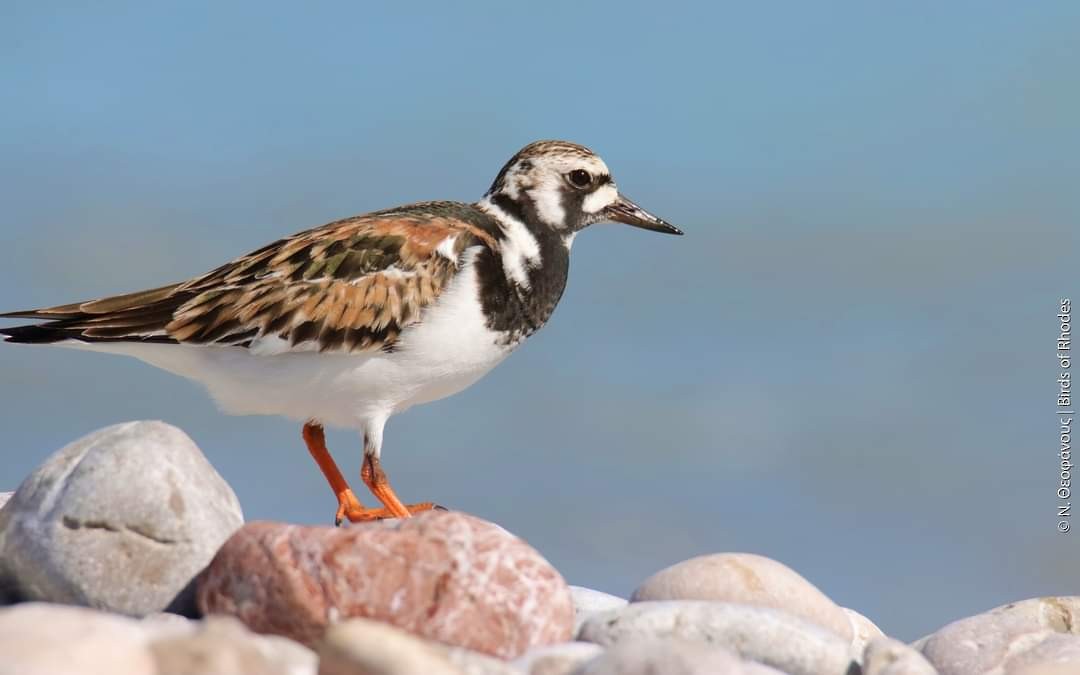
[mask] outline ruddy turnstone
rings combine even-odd
[[[431,503],[405,505],[397,496],[380,464],[384,425],[394,413],[459,392],[483,376],[549,319],[566,286],[571,245],[577,232],[598,221],[614,221],[671,235],[682,232],[621,195],[604,162],[586,147],[563,141],[538,141],[523,148],[506,163],[483,198],[472,204],[449,201],[422,202],[344,219],[283,238],[194,279],[149,290],[49,308],[12,312],[0,316],[45,322],[0,329],[8,342],[58,345],[128,355],[203,384],[228,414],[280,414],[303,422],[302,438],[338,499],[335,523],[404,516],[432,507]],[[356,428],[363,436],[362,479],[383,508],[365,508],[352,491],[325,446],[323,424]]]

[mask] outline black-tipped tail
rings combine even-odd
[[[4,342],[28,344],[50,344],[78,337],[78,331],[45,325],[28,325],[0,328],[0,336],[4,336]]]
[[[164,331],[177,308],[194,296],[193,292],[175,293],[179,283],[155,289],[84,302],[45,308],[0,313],[0,319],[36,319],[42,323],[0,328],[0,337],[4,337],[6,342],[29,344],[50,344],[74,339],[84,343],[128,341],[143,342],[176,342]]]

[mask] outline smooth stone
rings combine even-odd
[[[851,657],[850,642],[817,625],[778,609],[738,604],[701,601],[654,601],[632,603],[624,608],[596,615],[586,620],[577,639],[598,643],[608,647],[625,642],[634,642],[651,639],[681,639],[719,645],[735,651],[744,659],[756,661],[793,675],[847,675],[852,667],[857,668]]]
[[[165,423],[144,421],[113,425],[85,436],[54,453],[21,484],[14,496],[0,512],[0,555],[10,581],[20,595],[28,599],[78,605],[138,616],[168,609],[186,611],[192,607],[189,584],[224,542],[244,521],[236,495],[184,432]]]
[[[403,630],[382,622],[359,618],[353,618],[331,626],[318,646],[319,675],[465,675],[465,671],[449,661],[446,651]]]
[[[4,566],[2,552],[0,552],[0,606],[6,605],[15,602],[19,598],[13,582],[9,578]],[[13,492],[0,492],[0,511],[14,494]]]
[[[594,614],[624,607],[629,603],[626,599],[606,593],[583,587],[571,585],[569,587],[574,606],[575,618],[574,634],[576,635],[581,626],[588,617]]]
[[[739,675],[788,675],[787,673],[754,661],[744,661]],[[847,675],[857,675],[856,671],[852,671]]]
[[[585,642],[569,642],[537,648],[532,649],[514,661],[513,665],[519,670],[529,675],[568,675],[583,664],[594,659],[604,653],[604,649],[597,644]]]
[[[1077,675],[1079,671],[1075,663],[1043,663],[1021,668],[1021,669],[1010,671],[1006,675]]]
[[[1036,646],[1054,634],[1076,635],[1080,630],[1080,597],[1074,596],[1037,598],[1011,603],[980,614],[950,623],[916,644],[928,661],[943,675],[965,675],[989,672],[1004,666],[1006,660]]]
[[[864,616],[854,610],[846,607],[842,609],[848,619],[851,626],[853,635],[852,642],[852,653],[856,655],[863,654],[868,643],[877,638],[884,636],[884,634],[877,625]]]
[[[580,666],[572,675],[746,675],[745,663],[732,651],[723,647],[692,641],[667,639],[626,642],[613,646],[598,657]]]
[[[184,634],[161,637],[151,642],[150,649],[157,666],[157,675],[295,675],[315,675],[318,667],[317,658],[313,651],[299,644],[277,636],[264,636],[253,634],[236,618],[213,616],[196,623],[195,629]]]
[[[174,613],[161,612],[143,616],[139,622],[148,638],[152,640],[159,640],[176,637],[190,636],[199,629],[200,622]]]
[[[1039,643],[1024,651],[1009,657],[1005,665],[1005,671],[1011,675],[1015,673],[1022,673],[1026,675],[1030,672],[1038,672],[1055,668],[1069,667],[1072,674],[1080,673],[1080,636],[1070,634],[1054,633],[1048,633]]]
[[[19,598],[13,583],[9,578],[4,566],[2,552],[0,552],[0,606],[6,605],[14,602]],[[14,494],[13,492],[0,492],[0,511]]]
[[[521,671],[514,667],[506,661],[478,652],[459,647],[451,647],[438,643],[433,643],[435,647],[443,651],[448,662],[455,666],[466,675],[522,675]]]
[[[770,558],[748,553],[720,553],[692,558],[664,569],[645,580],[632,595],[631,602],[650,601],[697,600],[734,603],[779,609],[812,622],[834,633],[850,643],[853,638],[852,627],[844,611],[816,587],[790,568]]]
[[[387,622],[421,637],[507,659],[515,658],[532,647],[568,641],[573,633],[573,606],[569,590],[559,573],[527,543],[493,524],[459,512],[431,511],[408,519],[338,528],[261,522],[248,524],[229,539],[199,579],[197,595],[200,611],[235,615],[257,632],[279,634],[313,646],[330,624],[339,619],[358,617]]]
[[[144,631],[137,621],[124,617],[111,615],[85,608],[29,602],[0,610],[0,675],[56,675],[75,672],[81,675],[157,675],[154,659],[146,645]]]
[[[937,675],[937,671],[920,653],[911,647],[897,640],[882,636],[870,640],[865,649],[862,660],[863,675]]]

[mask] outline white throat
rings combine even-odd
[[[536,238],[521,221],[506,212],[494,203],[490,196],[485,196],[476,206],[493,217],[498,223],[504,235],[500,242],[500,250],[504,271],[507,277],[523,288],[528,289],[530,285],[528,269],[538,267],[541,263],[540,247]]]

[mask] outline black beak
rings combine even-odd
[[[648,212],[620,193],[618,199],[604,210],[604,219],[658,232],[677,235],[684,234],[681,230],[658,217]]]

